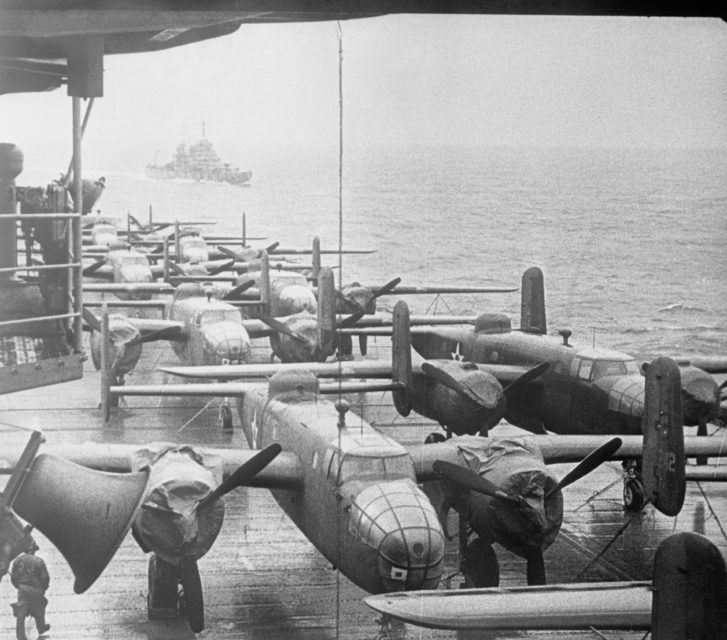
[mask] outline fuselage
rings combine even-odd
[[[443,571],[444,536],[436,514],[429,500],[416,483],[412,459],[401,445],[379,433],[357,416],[348,415],[351,425],[338,430],[339,415],[334,405],[311,392],[289,391],[269,398],[267,385],[260,385],[240,399],[238,406],[243,429],[250,445],[257,449],[278,441],[285,450],[295,452],[299,457],[302,469],[302,486],[297,490],[272,490],[274,497],[286,513],[324,556],[354,583],[371,593],[417,589],[435,588]]]

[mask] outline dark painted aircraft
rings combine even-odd
[[[547,335],[542,272],[536,267],[524,272],[522,286],[521,326],[519,330],[511,330],[509,319],[499,314],[483,314],[472,328],[416,328],[412,330],[412,345],[424,357],[449,357],[476,363],[502,381],[507,381],[513,368],[534,366],[547,361],[550,366],[542,377],[523,387],[517,397],[508,404],[506,419],[513,424],[533,432],[540,432],[544,429],[557,433],[640,434],[644,399],[644,379],[640,366],[633,357],[612,350],[578,347],[569,343],[570,331],[560,330],[560,339]],[[682,368],[684,423],[689,426],[702,425],[716,417],[719,410],[718,384],[705,371],[685,364]]]

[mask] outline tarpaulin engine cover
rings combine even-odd
[[[548,470],[537,445],[526,440],[497,439],[486,443],[480,438],[458,438],[458,454],[468,467],[507,493],[522,497],[527,505],[521,507],[495,499],[483,497],[487,508],[479,510],[476,519],[482,520],[479,529],[489,531],[493,540],[517,553],[527,553],[526,540],[542,545],[543,549],[548,547],[554,540],[562,523],[562,495],[558,490],[543,503],[544,497],[558,482]],[[503,540],[497,536],[497,530],[519,530],[523,533],[521,540],[510,538]],[[472,521],[473,529],[478,530],[477,522]]]
[[[220,499],[207,506],[195,517],[196,504],[222,481],[223,463],[221,457],[199,453],[189,446],[151,445],[149,448],[138,451],[132,460],[133,470],[139,470],[152,464],[148,494],[134,522],[135,532],[144,542],[166,561],[177,565],[182,556],[193,556],[196,560],[206,553],[216,538],[224,518],[224,502]]]

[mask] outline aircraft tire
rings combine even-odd
[[[446,439],[445,435],[439,432],[431,432],[425,439],[424,444],[431,444],[435,443],[444,442]]]
[[[186,616],[191,630],[196,633],[201,632],[204,628],[204,604],[202,586],[196,559],[188,557],[181,561],[179,569],[182,588],[181,606]]]
[[[178,609],[178,568],[165,561],[152,552],[149,559],[148,574],[147,612],[149,619],[168,619],[177,617]]]
[[[228,404],[224,404],[220,406],[220,418],[222,425],[223,431],[233,431],[233,421],[231,408]]]
[[[464,567],[463,572],[469,583],[476,588],[495,587],[499,586],[499,563],[492,545],[485,543],[479,537],[468,545],[465,556],[463,560]]]
[[[624,507],[627,511],[638,511],[644,506],[645,500],[645,493],[642,483],[636,478],[626,478],[624,481],[623,495]]]

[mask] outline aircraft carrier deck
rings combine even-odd
[[[195,637],[222,639],[304,640],[342,638],[367,639],[382,638],[378,615],[361,602],[366,594],[333,569],[282,512],[266,489],[238,489],[227,496],[227,516],[216,544],[199,563],[206,603],[206,630]],[[621,500],[620,463],[609,463],[565,490],[565,517],[560,536],[544,556],[549,581],[649,580],[655,546],[674,531],[696,531],[709,537],[727,555],[727,487],[716,483],[689,484],[684,508],[677,518],[666,518],[649,507],[636,517],[623,511]],[[24,442],[28,435],[6,424],[43,430],[49,444],[91,441],[143,443],[161,441],[235,447],[246,446],[240,430],[224,434],[217,419],[218,400],[130,398],[114,411],[110,425],[104,426],[99,403],[100,375],[87,360],[83,380],[0,396],[0,418],[3,442]],[[40,534],[35,534],[51,575],[47,616],[52,626],[48,637],[55,639],[156,640],[194,638],[183,619],[149,621],[146,613],[147,559],[129,534],[97,582],[83,595],[73,594],[73,574],[58,550]],[[367,396],[368,411],[388,434],[404,442],[421,442],[435,425],[416,417],[404,419],[397,416],[386,393]],[[128,381],[137,384],[165,379],[155,368],[159,364],[177,362],[166,343],[146,344],[141,366]],[[603,634],[570,632],[478,634],[477,638],[643,638],[643,633],[599,631]],[[525,584],[525,562],[498,547],[502,585]],[[10,606],[16,594],[6,577],[0,584],[0,637],[13,637],[15,623]],[[420,639],[459,637],[454,633],[405,627],[396,636]],[[448,546],[447,567],[452,589],[459,586],[456,536]],[[269,351],[266,341],[259,341],[258,359],[266,358]],[[614,481],[613,487],[587,503],[588,498]],[[509,427],[498,426],[495,433],[509,433]],[[357,399],[351,398],[351,407],[355,412]]]

